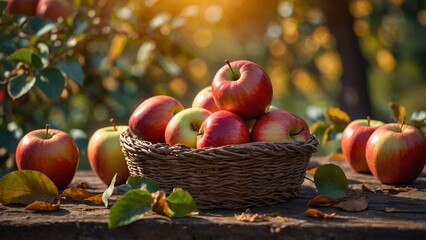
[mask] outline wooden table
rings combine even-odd
[[[280,205],[249,209],[252,214],[257,213],[261,216],[266,216],[263,221],[255,222],[248,222],[238,221],[234,216],[246,210],[216,210],[200,211],[199,215],[187,218],[171,219],[157,215],[150,215],[130,225],[112,230],[107,227],[109,209],[104,207],[68,200],[62,203],[59,211],[51,213],[41,213],[24,210],[22,206],[0,206],[0,239],[129,239],[133,238],[146,239],[284,239],[426,239],[426,169],[411,187],[416,188],[415,191],[393,193],[385,191],[370,192],[361,190],[363,185],[371,189],[389,189],[395,186],[382,185],[370,175],[353,173],[344,161],[330,161],[343,168],[349,180],[350,187],[349,194],[350,199],[365,196],[369,205],[367,210],[360,212],[348,212],[332,207],[318,207],[322,212],[329,213],[336,212],[336,217],[329,219],[320,219],[308,217],[304,215],[308,202],[317,195],[314,185],[307,179],[302,186],[299,195]],[[86,181],[89,185],[89,191],[101,193],[107,188],[89,171],[79,171],[76,175],[73,182]],[[310,163],[314,165],[331,162],[323,158],[313,158]]]

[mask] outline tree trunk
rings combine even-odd
[[[353,30],[353,25],[354,21],[349,11],[348,0],[319,0],[319,5],[325,16],[327,26],[330,30],[336,40],[336,46],[341,58],[343,69],[343,73],[341,77],[341,90],[338,96],[339,106],[350,115],[352,119],[359,118],[364,118],[372,114],[367,75],[367,68],[368,64],[361,52],[358,39]]]

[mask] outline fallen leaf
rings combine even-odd
[[[101,201],[104,203],[105,207],[108,207],[108,199],[111,197],[114,192],[115,188],[116,178],[118,173],[116,173],[113,177],[109,186],[103,193],[101,196]]]
[[[313,167],[309,166],[307,170],[307,172],[311,174],[313,176],[314,176],[317,169],[317,167]]]
[[[58,202],[55,204],[50,203],[43,201],[36,201],[30,204],[25,207],[25,210],[31,210],[38,211],[51,212],[56,211],[59,209],[60,205],[60,201],[58,198]]]
[[[389,193],[395,193],[406,192],[417,191],[418,189],[410,187],[406,186],[408,187],[403,187],[387,188],[381,189],[382,192]]]
[[[152,211],[158,214],[170,217],[172,216],[172,213],[171,213],[166,199],[166,195],[164,191],[158,191],[151,194],[153,202],[152,207]]]
[[[366,186],[367,185],[362,184],[361,188],[362,188],[363,191],[369,192],[376,193],[376,190],[375,190],[371,188]]]
[[[330,153],[327,157],[327,159],[332,160],[337,160],[342,161],[340,160],[345,160],[345,158],[343,154],[342,153],[338,153],[336,152],[334,153]]]
[[[361,197],[361,198],[354,200],[347,200],[334,204],[333,206],[344,210],[350,212],[358,212],[366,210],[368,207],[368,203],[365,198],[366,197]]]
[[[329,214],[323,212],[315,208],[308,208],[304,213],[306,216],[315,218],[319,218],[326,219],[333,218],[337,215],[334,212]]]
[[[83,201],[88,198],[92,196],[93,194],[84,189],[80,188],[66,188],[61,195],[62,196],[73,198],[75,200],[79,201]]]
[[[326,206],[330,206],[335,203],[336,203],[337,200],[334,198],[323,195],[319,195],[313,198],[313,199],[309,201],[308,206],[309,207]]]
[[[97,205],[101,205],[104,204],[103,199],[103,194],[98,194],[93,196],[83,199],[85,200],[83,201],[88,201],[92,203]]]
[[[90,187],[89,186],[87,182],[83,181],[79,181],[76,186],[78,188],[86,189]]]
[[[251,213],[249,209],[245,210],[247,211],[240,213],[242,214],[236,214],[234,215],[236,220],[246,222],[261,222],[268,221],[268,216],[264,215],[266,214],[261,214],[261,215],[256,213],[254,214]]]

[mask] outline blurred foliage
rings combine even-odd
[[[274,87],[274,105],[305,117],[311,124],[318,121],[328,122],[326,109],[338,105],[336,97],[340,90],[340,77],[343,70],[334,37],[324,24],[325,20],[317,1],[280,0],[259,2],[254,0],[216,1],[212,0],[200,1],[190,0],[176,1],[154,0],[71,0],[75,7],[70,18],[53,21],[37,16],[32,17],[0,15],[0,145],[13,153],[17,142],[24,133],[44,126],[47,122],[53,127],[70,132],[77,141],[84,157],[88,137],[98,128],[107,125],[112,116],[118,124],[126,124],[133,109],[145,98],[158,94],[165,94],[178,98],[185,106],[189,106],[197,91],[210,84],[215,73],[223,64],[223,60],[249,59],[258,63],[268,72]],[[395,101],[405,105],[408,113],[426,109],[426,44],[426,1],[382,0],[349,0],[349,7],[355,21],[353,29],[361,43],[360,47],[370,64],[368,74],[374,113],[383,121],[389,120],[388,102]],[[0,13],[4,8],[4,1],[0,2]],[[324,130],[333,125],[325,124]]]

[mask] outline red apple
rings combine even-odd
[[[165,142],[170,145],[183,144],[192,148],[196,148],[197,136],[199,130],[202,123],[211,113],[211,112],[203,108],[188,108],[181,111],[175,115],[173,117],[169,122],[166,128],[165,133]]]
[[[36,13],[36,8],[38,1],[39,0],[8,0],[7,2],[7,6],[4,12],[10,15],[19,15],[34,16]]]
[[[65,0],[39,0],[36,10],[36,14],[52,20],[55,20],[59,18],[59,17],[66,18],[71,15],[72,11],[72,5],[69,1]]]
[[[198,107],[203,108],[208,110],[212,113],[220,110],[217,106],[214,100],[212,92],[211,86],[209,86],[204,88],[200,91],[197,94],[194,98],[192,103],[192,107]]]
[[[147,99],[144,101],[134,110],[129,119],[129,123],[128,124],[130,132],[134,137],[139,137],[144,140],[149,141],[153,143],[165,142],[165,130],[168,123],[176,113],[181,111],[185,108],[179,101],[172,97],[163,95],[158,95]]]
[[[365,156],[365,150],[367,142],[372,133],[379,127],[385,123],[376,120],[372,120],[368,119],[358,119],[351,122],[344,130],[342,134],[341,143],[341,148],[346,161],[354,171],[362,173],[369,173],[370,171],[367,164]]]
[[[226,145],[241,144],[246,143],[250,141],[250,134],[245,123],[242,118],[235,114],[229,111],[222,110],[213,113],[208,117],[204,121],[201,125],[198,135],[197,140],[197,148],[213,147],[217,147]]]
[[[98,129],[89,139],[87,152],[89,163],[93,171],[106,185],[110,184],[113,177],[117,172],[116,184],[124,184],[129,176],[129,171],[127,165],[120,143],[120,135],[122,131],[127,130],[128,127],[124,125],[115,126],[113,122],[113,126],[110,126]]]
[[[300,117],[290,112],[282,110],[273,110],[263,114],[255,123],[251,130],[252,141],[275,142],[302,141],[307,141],[310,137],[310,133],[308,124]]]
[[[381,182],[385,184],[391,184],[412,183],[422,171],[426,162],[426,139],[420,130],[412,126],[394,123],[390,123],[382,126],[375,130],[367,142],[366,149],[366,158],[368,166],[372,174]]]
[[[69,185],[73,178],[77,168],[79,160],[79,150],[76,143],[68,133],[55,129],[50,129],[47,125],[45,129],[34,130],[26,134],[18,143],[16,151],[16,164],[19,170],[34,170],[42,172],[52,180],[59,189],[62,189]]]
[[[271,82],[265,71],[260,68],[257,64],[250,61],[242,60],[229,63],[227,60],[227,64],[218,70],[212,82],[212,92],[217,106],[222,110],[232,111],[240,116],[244,119],[252,119],[258,117],[268,110],[272,100],[273,91]]]

